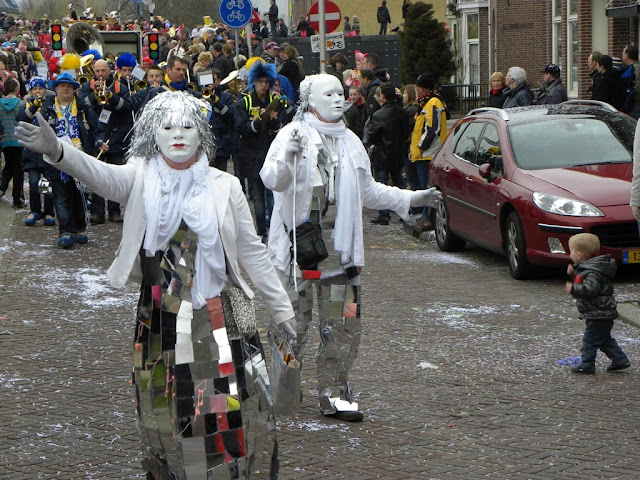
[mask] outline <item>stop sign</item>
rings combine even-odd
[[[341,22],[341,13],[338,5],[329,0],[325,0],[325,11],[326,33],[330,33],[336,30],[339,26]],[[320,19],[318,2],[313,4],[308,13],[311,27],[318,33],[320,27],[319,22]]]

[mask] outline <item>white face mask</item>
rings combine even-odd
[[[344,99],[344,90],[339,80],[332,75],[320,75],[315,81],[314,79],[309,96],[309,105],[325,120],[329,122],[334,122],[340,119],[343,115]]]
[[[200,139],[198,130],[192,126],[188,126],[166,125],[158,128],[156,131],[156,141],[160,151],[164,157],[176,163],[185,163],[194,157],[200,144]]]

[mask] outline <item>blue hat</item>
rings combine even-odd
[[[119,55],[116,61],[116,64],[118,68],[122,68],[124,66],[130,67],[134,67],[138,64],[135,58],[131,53],[127,52],[126,52]]]
[[[76,81],[73,78],[70,74],[65,72],[59,75],[55,81],[54,79],[51,83],[52,87],[55,89],[56,86],[61,83],[68,83],[73,85],[74,89],[80,88],[80,84]]]
[[[30,80],[29,85],[29,89],[38,88],[38,87],[42,88],[46,88],[46,86],[45,82],[42,78],[36,77],[35,77]]]

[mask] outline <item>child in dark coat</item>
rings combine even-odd
[[[569,265],[567,270],[568,278],[566,284],[566,291],[576,299],[580,318],[586,321],[586,326],[581,348],[582,356],[580,365],[571,369],[572,373],[585,374],[594,374],[596,355],[599,348],[613,362],[606,368],[607,372],[618,372],[628,369],[630,365],[628,358],[611,335],[614,319],[618,317],[615,299],[613,293],[613,281],[617,269],[617,265],[610,255],[598,255],[600,248],[600,243],[597,236],[589,233],[581,233],[571,237],[569,241],[570,255],[573,265]]]

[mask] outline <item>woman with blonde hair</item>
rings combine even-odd
[[[490,78],[490,87],[488,100],[487,104],[489,107],[502,108],[505,101],[504,91],[505,87],[505,75],[501,72],[494,72]]]
[[[210,66],[213,61],[213,56],[211,52],[206,51],[199,53],[198,59],[193,68],[193,74],[196,75],[201,71],[204,71],[210,68]]]

